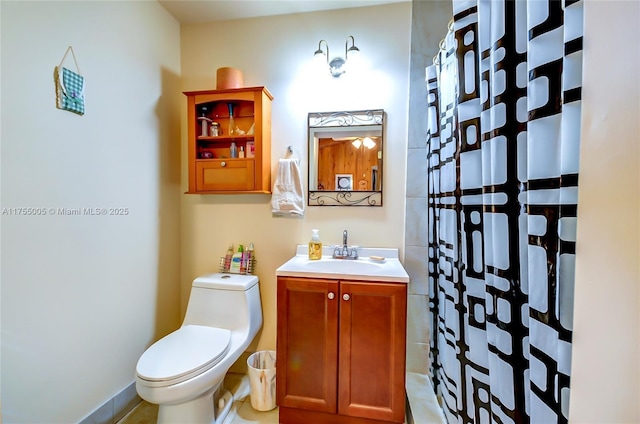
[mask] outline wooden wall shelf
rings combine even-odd
[[[195,91],[183,92],[187,97],[188,143],[189,194],[271,194],[271,102],[274,98],[265,87],[250,87],[237,89]],[[217,136],[203,135],[202,117],[206,118],[206,123],[217,122],[222,134]],[[246,134],[229,134],[230,120],[230,109],[231,104],[235,126]],[[235,142],[238,151],[243,150],[245,157],[231,158],[230,147]]]

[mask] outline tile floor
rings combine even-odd
[[[224,382],[224,386],[233,393],[234,399],[233,405],[227,417],[223,424],[278,424],[278,409],[262,412],[254,410],[251,406],[249,394],[250,390],[248,375],[233,373],[228,373],[225,378]],[[117,424],[156,424],[158,406],[156,405],[143,401]]]
[[[223,385],[234,394],[234,404],[223,424],[278,424],[278,408],[265,412],[260,412],[253,409],[250,402],[250,389],[248,375],[228,372]],[[416,424],[446,424],[445,420],[427,376],[414,373],[407,373],[407,391],[412,417],[405,422]],[[143,401],[126,416],[116,424],[155,424],[157,420],[157,405]]]
[[[406,375],[406,381],[407,397],[409,402],[410,414],[413,419],[408,421],[417,424],[446,424],[446,421],[431,384],[429,377],[423,374],[408,372]]]

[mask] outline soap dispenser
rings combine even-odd
[[[310,260],[317,260],[321,259],[322,255],[322,244],[319,237],[319,229],[312,229],[312,235],[311,240],[309,243],[308,255]]]

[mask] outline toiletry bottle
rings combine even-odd
[[[244,148],[243,146],[240,146],[239,151],[239,158],[243,158],[245,157],[245,153]]]
[[[240,274],[246,274],[247,272],[247,259],[248,251],[246,250],[245,249],[242,253],[240,264],[240,271],[239,269]]]
[[[234,116],[234,107],[233,103],[227,103],[228,110],[229,114],[229,129],[228,134],[229,136],[237,134],[236,133],[236,128]]]
[[[229,246],[224,258],[223,272],[229,272],[232,258],[233,254],[233,245],[229,245]]]
[[[254,269],[253,263],[254,259],[254,244],[251,242],[249,246],[247,251],[245,253],[246,269],[246,273],[251,274],[253,273]]]
[[[239,245],[238,248],[237,253],[233,254],[230,267],[230,272],[233,273],[240,273],[241,264],[243,256],[244,249],[243,245]]]
[[[230,146],[230,157],[232,158],[236,158],[238,157],[238,153],[236,143],[234,142],[232,142]]]
[[[319,237],[319,229],[312,229],[312,235],[311,240],[309,243],[309,260],[317,260],[321,259],[322,255],[322,244]]]

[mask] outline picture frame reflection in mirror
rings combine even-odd
[[[353,174],[335,174],[335,190],[340,191],[344,190],[349,191],[353,190]]]

